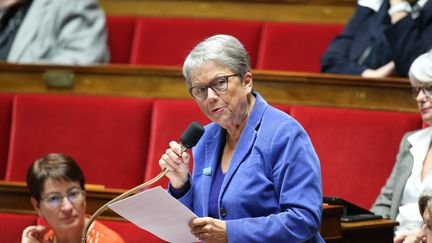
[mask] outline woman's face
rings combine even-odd
[[[40,202],[38,202],[32,197],[32,203],[37,211],[47,222],[56,234],[69,231],[74,229],[81,230],[84,224],[86,204],[85,194],[81,189],[79,182],[56,181],[58,180],[47,179],[44,184]],[[62,197],[66,195],[69,197]],[[76,194],[81,193],[83,194]],[[54,203],[59,202],[61,203]]]
[[[432,87],[430,83],[417,82],[411,86],[413,86],[413,88],[419,88],[420,92],[418,94],[415,98],[419,110],[423,121],[429,124],[432,124],[432,93],[428,91],[432,91]]]
[[[248,116],[249,108],[247,97],[252,91],[252,75],[248,72],[243,78],[239,76],[233,76],[228,78],[228,88],[223,92],[217,93],[209,87],[207,90],[207,98],[201,101],[200,100],[196,100],[201,110],[208,118],[226,129],[235,128],[242,124]],[[198,68],[192,71],[191,87],[198,85],[207,85],[221,76],[236,74],[226,66],[217,62],[212,61],[208,61]]]

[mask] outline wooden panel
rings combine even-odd
[[[309,22],[320,23],[346,23],[354,12],[355,0],[278,0],[269,1],[261,0],[248,0],[238,1],[234,0],[216,1],[209,0],[205,1],[189,1],[179,0],[175,1],[161,0],[99,0],[100,3],[108,15],[154,16],[161,17],[174,17],[220,18],[233,19],[249,19],[267,21]]]
[[[323,204],[323,217],[320,230],[322,235],[327,242],[391,242],[387,240],[393,238],[393,227],[398,223],[390,220],[377,220],[352,223],[341,223],[340,218],[342,211],[342,206],[330,205]],[[0,211],[14,213],[35,213],[31,205],[28,191],[24,182],[12,182],[0,181]],[[100,207],[113,198],[125,191],[120,190],[105,188],[95,185],[86,185],[87,199],[87,213],[92,214]],[[100,218],[115,220],[121,220],[121,217],[108,209]]]
[[[63,94],[80,95],[101,95],[172,98],[190,98],[180,68],[140,66],[113,65],[86,67],[68,66],[20,65],[14,64],[0,63],[0,92]],[[356,76],[325,74],[266,71],[254,70],[254,87],[268,102],[292,105],[294,104],[340,107],[375,109],[401,111],[417,111],[415,102],[411,95],[411,89],[408,79],[397,78],[377,79],[367,79]],[[75,84],[69,88],[63,88],[47,87],[44,83],[44,73],[51,70],[67,70],[73,73],[75,77]]]

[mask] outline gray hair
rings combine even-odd
[[[409,72],[409,77],[411,84],[414,84],[418,82],[432,83],[432,50],[429,51],[421,55],[414,60],[414,61],[411,65]]]
[[[418,200],[419,210],[421,215],[423,215],[424,211],[427,209],[430,215],[432,215],[432,190],[428,190],[428,191],[422,193],[419,198]]]
[[[233,36],[218,34],[220,35],[215,35],[208,38],[196,45],[186,58],[183,65],[183,74],[186,80],[188,87],[191,87],[191,72],[208,61],[214,61],[227,66],[235,73],[239,74],[243,77],[245,73],[251,71],[250,59],[247,52],[239,40]]]

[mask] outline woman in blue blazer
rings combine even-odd
[[[170,180],[169,190],[171,194],[196,213],[199,217],[190,222],[191,232],[204,242],[324,242],[319,233],[322,205],[322,190],[319,160],[308,136],[300,124],[287,114],[269,105],[257,92],[253,91],[253,81],[248,53],[236,38],[226,35],[216,35],[205,40],[197,45],[185,60],[183,71],[190,93],[197,103],[203,113],[214,122],[205,127],[204,135],[193,150],[194,162],[193,174],[189,175],[190,155],[180,150],[179,143],[170,141],[170,147],[159,161],[160,166],[169,170],[167,174]]]
[[[356,11],[354,15],[346,26],[343,32],[335,38],[323,55],[321,61],[321,71],[327,73],[360,75],[364,77],[375,77],[400,76],[407,77],[409,68],[414,59],[423,53],[427,52],[432,46],[432,1],[424,0],[411,0],[407,1],[399,0],[359,0],[357,6]]]

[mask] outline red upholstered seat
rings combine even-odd
[[[129,63],[131,55],[132,44],[135,30],[136,17],[130,16],[107,16],[108,43],[108,45],[110,52],[110,63],[114,63],[125,64]]]
[[[37,214],[19,214],[0,212],[0,232],[1,242],[21,242],[22,234],[23,231],[27,226],[36,225],[37,218]]]
[[[6,173],[6,180],[24,180],[28,166],[33,160],[49,153],[55,152],[68,154],[75,158],[83,170],[86,177],[86,183],[95,184],[101,184],[113,188],[129,188],[137,185],[142,182],[147,156],[151,114],[153,100],[149,99],[109,97],[84,96],[38,95],[22,94],[15,96],[13,111],[13,120],[9,158]]]
[[[97,221],[99,221],[108,227],[116,232],[123,238],[125,242],[130,243],[143,243],[141,242],[150,243],[161,243],[165,242],[152,234],[127,221],[104,220],[101,219]]]
[[[11,115],[12,103],[13,95],[11,94],[0,93],[0,180],[3,180],[5,177],[5,173],[8,154],[9,143],[10,137]]]
[[[136,64],[159,65],[168,65],[181,66],[185,58],[191,49],[199,42],[205,38],[215,34],[229,34],[235,36],[242,42],[249,53],[251,58],[252,67],[255,67],[256,60],[261,31],[261,23],[256,21],[247,21],[212,19],[173,18],[172,18],[138,18],[137,25],[132,53],[131,63]]]
[[[200,110],[198,106],[193,99],[162,99],[158,100],[155,100],[153,108],[150,143],[149,148],[149,155],[145,172],[145,182],[156,176],[161,170],[158,162],[161,157],[169,146],[169,141],[179,141],[181,134],[191,122],[195,121],[199,122],[203,126],[209,123],[210,121]],[[165,176],[160,182],[156,183],[151,187],[159,185],[166,188],[168,184],[168,180]]]
[[[390,174],[395,162],[401,139],[406,132],[421,128],[422,122],[418,113],[391,112],[366,110],[297,106],[296,106],[291,106],[291,115],[300,122],[309,135],[320,159],[323,185],[324,196],[339,196],[365,208],[370,208],[375,200]]]
[[[280,70],[306,72],[320,72],[320,57],[327,47],[333,38],[335,36],[342,31],[344,25],[336,24],[320,24],[298,23],[267,22],[263,24],[263,28],[256,69]]]

